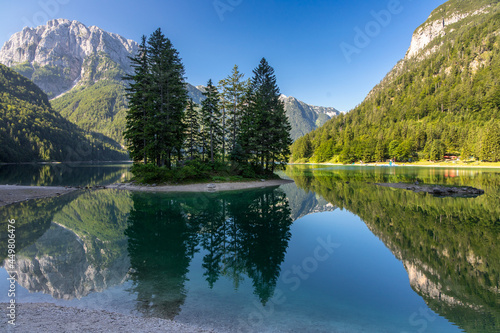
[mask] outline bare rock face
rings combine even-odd
[[[138,49],[138,44],[132,40],[128,40],[116,34],[107,32],[95,26],[87,27],[82,23],[65,19],[50,20],[46,25],[33,28],[26,27],[20,32],[15,33],[4,45],[0,51],[0,62],[10,67],[24,65],[25,76],[33,75],[31,79],[52,97],[56,96],[70,89],[79,82],[82,78],[89,77],[89,72],[98,69],[98,64],[102,65],[103,60],[98,57],[104,58],[110,63],[114,63],[120,69],[126,72],[130,71],[130,63],[129,56],[136,53]]]
[[[433,21],[427,23],[420,27],[414,32],[409,50],[407,51],[406,58],[411,58],[416,56],[420,54],[420,51],[424,49],[428,45],[436,38],[446,35],[446,27],[450,25],[458,22],[470,16],[484,13],[487,9],[485,8],[469,13],[456,13],[448,17]],[[434,50],[432,49],[427,51],[425,55],[431,54]]]

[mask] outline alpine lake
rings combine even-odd
[[[0,261],[7,262],[7,219],[16,219],[17,302],[47,302],[65,306],[97,309],[148,317],[166,318],[227,332],[500,332],[500,169],[397,167],[323,166],[295,165],[280,173],[283,178],[293,179],[295,183],[273,188],[215,193],[144,193],[113,190],[80,190],[55,198],[33,200],[0,208]],[[129,179],[129,165],[103,165],[50,164],[44,165],[0,166],[0,184],[84,186],[104,185]],[[429,194],[378,186],[373,183],[416,183],[477,187],[486,193],[476,197],[439,197]],[[0,302],[8,302],[8,274],[3,265],[0,269]]]

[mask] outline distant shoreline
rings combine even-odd
[[[289,165],[313,165],[336,166],[340,166],[375,167],[427,167],[432,168],[436,167],[441,168],[500,168],[500,162],[497,163],[491,162],[492,165],[486,164],[475,165],[459,164],[454,164],[450,163],[446,164],[419,164],[411,163],[396,162],[392,166],[387,163],[370,163],[362,164],[358,163],[354,164],[325,163],[289,163]]]
[[[130,183],[114,184],[106,186],[106,188],[142,192],[205,192],[215,192],[230,191],[278,186],[295,182],[293,180],[279,179],[272,179],[270,180],[259,181],[237,182],[211,183],[200,183],[180,185],[135,185]]]

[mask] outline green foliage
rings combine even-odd
[[[214,157],[221,152],[221,145],[225,139],[222,124],[226,121],[222,117],[219,106],[219,94],[217,89],[213,84],[211,78],[207,84],[206,92],[202,93],[206,97],[202,102],[201,116],[202,124],[201,133],[200,133],[202,145],[202,157],[205,161],[205,155],[209,156],[211,163],[214,163]]]
[[[289,158],[290,152],[289,147],[292,142],[290,135],[291,127],[285,112],[283,103],[279,100],[280,94],[273,68],[268,63],[264,57],[257,68],[253,70],[254,75],[251,80],[247,98],[247,106],[242,117],[240,134],[238,141],[247,155],[247,160],[259,163],[263,169],[274,171],[276,165],[283,166]]]
[[[223,119],[225,119],[227,114],[227,127],[224,121],[223,124],[223,132],[224,136],[229,135],[229,139],[230,151],[235,151],[237,148],[237,139],[240,132],[241,120],[244,111],[245,101],[245,93],[248,89],[249,81],[242,81],[244,74],[239,72],[238,66],[236,64],[233,68],[231,75],[224,79],[219,81],[219,88],[221,101],[221,105],[223,112]],[[223,147],[223,153],[225,156],[225,147]],[[223,140],[223,146],[226,140]]]
[[[127,108],[125,86],[121,79],[125,74],[118,64],[111,60],[108,54],[102,51],[86,56],[82,65],[84,75],[80,78],[77,86],[73,87],[74,83],[70,78],[70,60],[64,55],[60,56],[61,64],[57,66],[41,66],[36,63],[25,62],[12,67],[12,69],[31,80],[47,93],[50,98],[55,98],[51,101],[53,108],[65,118],[76,124],[87,132],[91,131],[103,134],[124,145],[123,132],[125,128],[125,120]]]
[[[459,155],[464,159],[471,157],[487,161],[499,161],[500,143],[497,129],[500,123],[500,37],[494,32],[500,30],[500,15],[498,6],[493,6],[488,13],[475,15],[447,27],[446,35],[436,38],[421,53],[434,49],[430,56],[419,56],[401,61],[368,96],[365,101],[347,114],[336,117],[320,128],[297,140],[292,146],[292,161],[308,161],[323,160],[331,155],[325,153],[323,143],[331,138],[335,143],[333,160],[346,162],[356,161],[373,162],[393,158],[399,161],[414,160],[417,156],[437,160],[448,154]],[[480,1],[482,2],[450,1],[444,5],[457,6],[466,10],[497,1]]]
[[[246,84],[240,81],[243,76],[235,66],[230,77],[220,82],[222,96],[209,79],[200,111],[191,100],[185,103],[186,92],[182,79],[183,67],[169,40],[158,29],[147,42],[144,36],[139,54],[132,58],[134,74],[125,78],[131,82],[128,92],[130,109],[128,113],[125,135],[131,156],[137,164],[132,169],[137,181],[145,183],[185,182],[200,179],[223,179],[227,180],[245,178],[272,178],[275,167],[284,165],[289,157],[290,128],[280,96],[273,70],[264,58],[256,71],[251,86],[244,92]],[[230,164],[225,163],[227,140],[230,144]],[[200,161],[207,162],[210,170],[200,167]],[[173,153],[176,158],[172,164]],[[187,105],[187,109],[179,109]]]
[[[31,79],[33,74],[35,71],[34,67],[32,66],[30,62],[27,61],[25,62],[12,67],[10,68],[29,79]]]
[[[201,130],[200,122],[201,124],[201,114],[193,100],[189,99],[187,108],[186,109],[185,119],[186,127],[186,138],[185,147],[188,158],[192,160],[197,157],[199,152],[197,148],[201,146],[202,141],[200,129]]]
[[[205,162],[198,160],[192,160],[176,167],[168,168],[165,166],[159,166],[152,164],[147,164],[137,163],[132,166],[131,171],[134,174],[133,181],[140,184],[178,184],[194,182],[225,181],[254,180],[280,178],[270,171],[263,169],[260,165],[252,164],[240,164],[223,162],[217,161],[213,162]]]
[[[438,20],[447,19],[453,14],[460,14],[469,13],[473,12],[479,8],[482,8],[488,6],[493,6],[499,3],[499,0],[476,0],[472,1],[462,0],[450,0],[445,3],[434,10],[431,14],[426,23],[425,23],[420,26],[425,26],[428,22],[432,22]]]
[[[175,155],[179,161],[182,156],[182,149],[184,144],[185,134],[184,110],[187,104],[187,93],[184,80],[184,67],[177,51],[173,46],[170,40],[163,35],[161,29],[157,29],[148,39],[144,38],[139,52],[132,60],[135,74],[125,77],[131,84],[127,94],[131,111],[128,114],[125,135],[131,156],[136,161],[142,160],[146,163],[154,163],[158,166],[166,165],[170,169]]]
[[[61,67],[46,65],[48,66],[40,66],[39,64],[26,61],[26,62],[13,66],[12,69],[32,81],[40,87],[45,88],[62,87],[71,86],[71,81],[68,74]],[[46,89],[45,91],[50,98],[56,97],[52,89]]]
[[[125,96],[125,87],[123,83],[106,79],[98,82],[89,86],[83,85],[75,88],[64,95],[51,101],[53,108],[61,114],[65,118],[76,124],[85,131],[94,131],[107,136],[124,145],[123,133],[125,128],[125,118],[127,110],[127,104]]]
[[[52,161],[78,161],[101,160],[121,160],[125,158],[125,154],[117,144],[110,139],[90,132],[84,132],[74,124],[63,118],[51,108],[48,98],[35,84],[3,65],[0,65],[0,162],[16,163],[21,162]]]

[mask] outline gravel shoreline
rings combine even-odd
[[[106,186],[106,188],[145,192],[209,192],[230,191],[248,189],[269,187],[278,186],[285,184],[293,183],[293,180],[279,179],[273,179],[273,180],[242,182],[213,183],[209,184],[205,183],[199,184],[177,185],[146,186],[136,185],[130,183],[116,184]]]
[[[8,324],[7,311],[8,303],[0,303],[1,310],[3,319],[1,325],[3,327],[2,332],[29,333],[36,332],[52,332],[56,333],[61,332],[115,332],[119,333],[128,332],[146,333],[147,332],[167,332],[190,333],[217,333],[213,330],[209,330],[193,325],[188,325],[169,320],[156,318],[148,318],[138,317],[111,312],[60,306],[48,303],[21,303],[16,304],[16,317],[15,326]]]
[[[76,190],[75,188],[63,187],[41,186],[29,186],[7,185],[0,185],[0,207],[15,203],[33,199],[45,198],[58,196],[66,194]]]
[[[119,184],[115,184],[99,187],[95,187],[95,189],[101,189],[105,188],[114,189],[145,192],[210,192],[229,191],[279,186],[284,184],[293,183],[293,180],[277,179],[272,180],[245,182],[232,182],[226,183],[175,185],[157,186],[140,186],[128,183]],[[79,189],[74,187],[36,186],[0,185],[0,207],[29,200],[59,196],[75,191]]]

